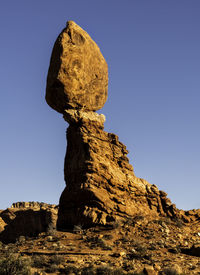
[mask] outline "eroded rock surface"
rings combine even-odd
[[[167,198],[167,194],[144,180],[136,177],[127,157],[128,152],[125,145],[120,142],[115,134],[108,133],[104,131],[105,116],[97,114],[94,111],[102,108],[107,98],[108,75],[106,62],[98,47],[88,34],[72,21],[69,21],[66,28],[62,31],[55,43],[51,59],[47,80],[46,98],[47,102],[51,107],[59,112],[64,114],[64,118],[69,124],[67,132],[67,150],[65,159],[64,170],[66,185],[60,199],[57,226],[60,229],[64,229],[73,228],[75,224],[84,227],[89,227],[97,225],[109,225],[115,223],[116,221],[126,219],[140,214],[152,217],[157,216],[166,216],[180,218],[186,222],[199,220],[200,215],[199,211],[193,212],[178,210],[174,204]]]
[[[12,207],[5,210],[0,213],[0,241],[5,243],[14,242],[21,236],[30,236],[28,237],[36,236],[42,232],[46,232],[50,226],[52,227],[56,227],[57,216],[58,208],[56,205],[51,205],[46,203],[30,202],[17,202],[12,205]]]
[[[108,133],[103,130],[104,126],[104,116],[92,112],[76,111],[67,110],[64,116],[65,120],[71,124],[67,130],[67,149],[64,168],[66,187],[61,196],[59,206],[58,220],[57,224],[60,229],[69,228],[79,224],[85,227],[89,227],[99,224],[108,225],[119,220],[141,214],[154,216],[159,215],[164,215],[172,216],[177,214],[177,209],[166,196],[166,193],[158,190],[156,186],[150,184],[146,181],[135,176],[132,166],[127,157],[128,152],[125,145],[120,142],[115,134]]]
[[[55,43],[52,54],[47,78],[46,99],[47,103],[54,109],[61,113],[63,113],[66,108],[72,108],[90,110],[94,111],[102,108],[106,102],[108,85],[108,71],[107,64],[99,48],[89,35],[73,21],[68,21],[66,27],[58,37]]]

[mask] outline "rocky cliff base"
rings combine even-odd
[[[141,214],[135,216],[124,221],[114,223],[112,227],[98,226],[88,229],[84,229],[79,226],[74,226],[72,230],[67,232],[57,231],[52,225],[52,221],[47,213],[55,213],[57,207],[46,205],[46,208],[36,203],[37,207],[32,207],[33,203],[17,203],[16,207],[5,210],[0,213],[1,218],[9,229],[6,236],[6,226],[1,237],[1,242],[4,236],[6,241],[0,243],[0,259],[6,258],[6,263],[10,264],[12,254],[17,258],[24,259],[31,269],[32,274],[88,274],[92,275],[101,274],[121,275],[146,274],[150,275],[167,274],[200,274],[200,228],[197,220],[186,223],[182,220],[175,217],[171,218],[167,217],[159,217],[155,218]],[[15,242],[13,238],[15,232],[19,232],[15,237]],[[10,236],[12,243],[8,242],[8,236]]]

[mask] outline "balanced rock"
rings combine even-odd
[[[68,21],[66,27],[58,37],[53,48],[47,80],[46,95],[46,101],[51,107],[61,113],[66,109],[72,108],[90,110],[94,111],[102,108],[107,100],[108,78],[108,71],[107,64],[97,45],[85,31],[72,21]]]
[[[186,222],[198,219],[200,215],[179,211],[171,201],[167,198],[167,194],[144,180],[136,177],[127,157],[128,152],[125,145],[123,145],[115,134],[105,132],[104,128],[105,116],[97,114],[94,111],[102,108],[107,98],[107,89],[108,81],[107,64],[98,47],[88,34],[84,31],[72,21],[69,21],[66,28],[62,32],[56,40],[51,59],[47,80],[46,99],[48,104],[57,111],[63,113],[65,119],[69,124],[67,131],[67,150],[65,158],[64,171],[66,186],[60,198],[57,223],[57,229],[67,229],[76,226],[89,227],[97,225],[111,225],[117,221],[132,218],[137,215],[143,215],[154,217],[165,216],[181,218]]]

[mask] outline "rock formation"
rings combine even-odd
[[[68,142],[64,168],[66,187],[61,196],[59,205],[58,228],[72,227],[79,224],[85,227],[93,226],[98,224],[107,225],[120,219],[130,217],[141,213],[156,215],[158,214],[173,213],[173,206],[170,201],[166,199],[166,193],[160,192],[156,186],[150,184],[145,180],[137,178],[133,172],[133,168],[129,163],[127,156],[128,151],[115,134],[108,133],[103,130],[104,116],[92,112],[88,112],[72,110],[66,110],[64,117],[70,125],[67,131],[67,142]]]
[[[107,65],[98,47],[88,34],[73,22],[69,21],[66,27],[59,36],[56,41],[53,50],[47,80],[46,99],[48,104],[57,111],[62,113],[65,119],[69,124],[67,131],[67,149],[64,167],[64,174],[66,185],[60,199],[57,226],[58,229],[66,229],[73,228],[74,225],[80,225],[84,228],[90,227],[96,225],[109,225],[121,220],[140,214],[154,216],[160,215],[174,217],[184,217],[186,222],[189,218],[184,211],[178,211],[173,203],[167,198],[167,194],[144,180],[136,177],[127,157],[128,152],[125,145],[120,142],[115,134],[104,132],[104,128],[105,116],[94,112],[103,106],[107,97],[107,88],[108,82]]]
[[[51,227],[56,227],[56,224],[58,208],[56,205],[51,205],[46,203],[30,202],[16,202],[9,208],[1,212],[0,213],[0,241],[5,243],[14,242],[21,236],[27,236],[31,237],[36,236],[41,232],[45,232]]]
[[[200,217],[200,209],[187,211],[180,210],[167,198],[167,194],[144,180],[136,177],[127,157],[128,151],[115,134],[104,132],[105,116],[94,111],[104,106],[107,95],[107,65],[98,47],[91,39],[91,37],[71,20],[56,41],[52,55],[47,82],[46,100],[51,107],[62,113],[64,118],[69,124],[67,131],[67,149],[64,166],[64,173],[66,186],[60,198],[59,207],[45,203],[31,202],[21,202],[13,203],[11,207],[5,210],[0,210],[0,247],[1,271],[12,265],[22,267],[13,263],[13,256],[20,260],[29,259],[32,264],[31,271],[38,274],[50,273],[85,274],[117,274],[200,274],[200,231],[199,227]],[[57,229],[65,229],[60,232],[55,229],[57,224]],[[16,275],[21,273],[16,268]],[[94,226],[98,228],[89,228]]]

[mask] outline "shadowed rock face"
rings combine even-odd
[[[103,107],[107,99],[108,79],[108,71],[107,64],[98,47],[88,34],[75,23],[73,21],[69,21],[66,27],[58,37],[53,48],[47,80],[46,95],[46,101],[51,107],[61,113],[63,113],[65,109],[70,108],[89,110],[95,111]]]
[[[21,236],[30,236],[28,237],[36,236],[42,232],[46,232],[50,226],[55,228],[57,217],[57,206],[44,203],[32,202],[20,202],[12,204],[12,207],[0,212],[0,241],[5,243],[14,242]]]

